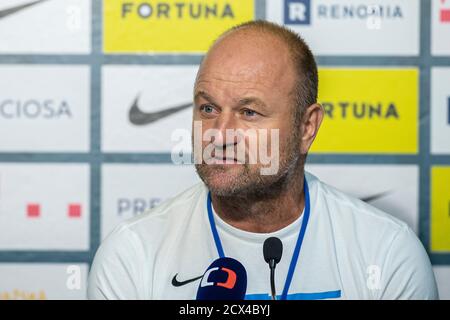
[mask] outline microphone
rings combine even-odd
[[[275,276],[275,272],[276,264],[280,262],[282,256],[283,248],[282,242],[279,238],[273,237],[269,237],[271,238],[266,239],[263,245],[263,252],[265,261],[269,264],[270,272],[271,292],[272,296],[272,300],[276,300]]]
[[[214,261],[208,268],[204,274],[200,283],[197,293],[196,300],[244,300],[247,287],[247,274],[243,265],[238,260],[226,257],[224,258],[220,258]]]

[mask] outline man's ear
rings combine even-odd
[[[318,132],[320,126],[322,122],[324,115],[324,110],[321,104],[316,103],[311,105],[306,109],[301,122],[301,154],[307,154]]]

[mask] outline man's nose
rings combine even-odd
[[[217,147],[224,147],[236,145],[240,142],[240,136],[241,135],[237,134],[238,124],[237,120],[232,112],[222,112],[220,116],[216,118],[214,125],[214,129],[218,130],[221,134],[215,138],[214,145]],[[227,135],[227,130],[228,132],[228,138]]]

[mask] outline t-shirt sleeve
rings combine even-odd
[[[145,290],[145,282],[142,278],[142,273],[139,269],[143,264],[144,255],[141,251],[135,235],[125,226],[121,226],[113,231],[104,241],[99,248],[96,254],[89,274],[88,287],[88,299],[93,300],[143,299]]]
[[[422,244],[412,230],[407,227],[403,227],[397,234],[392,243],[386,260],[382,270],[381,278],[384,283],[383,288],[378,299],[438,299],[438,292],[431,264],[428,256]]]

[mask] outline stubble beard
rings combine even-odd
[[[305,156],[301,155],[299,147],[299,133],[294,133],[286,146],[286,151],[281,153],[279,169],[277,173],[272,175],[263,175],[260,173],[261,165],[251,164],[246,164],[233,165],[235,168],[226,168],[227,164],[220,164],[208,165],[204,163],[195,165],[197,173],[213,195],[220,197],[230,197],[248,199],[269,199],[277,197],[280,193],[285,191],[294,179],[299,178],[303,173],[303,169],[305,160]],[[229,172],[233,169],[233,173]]]

